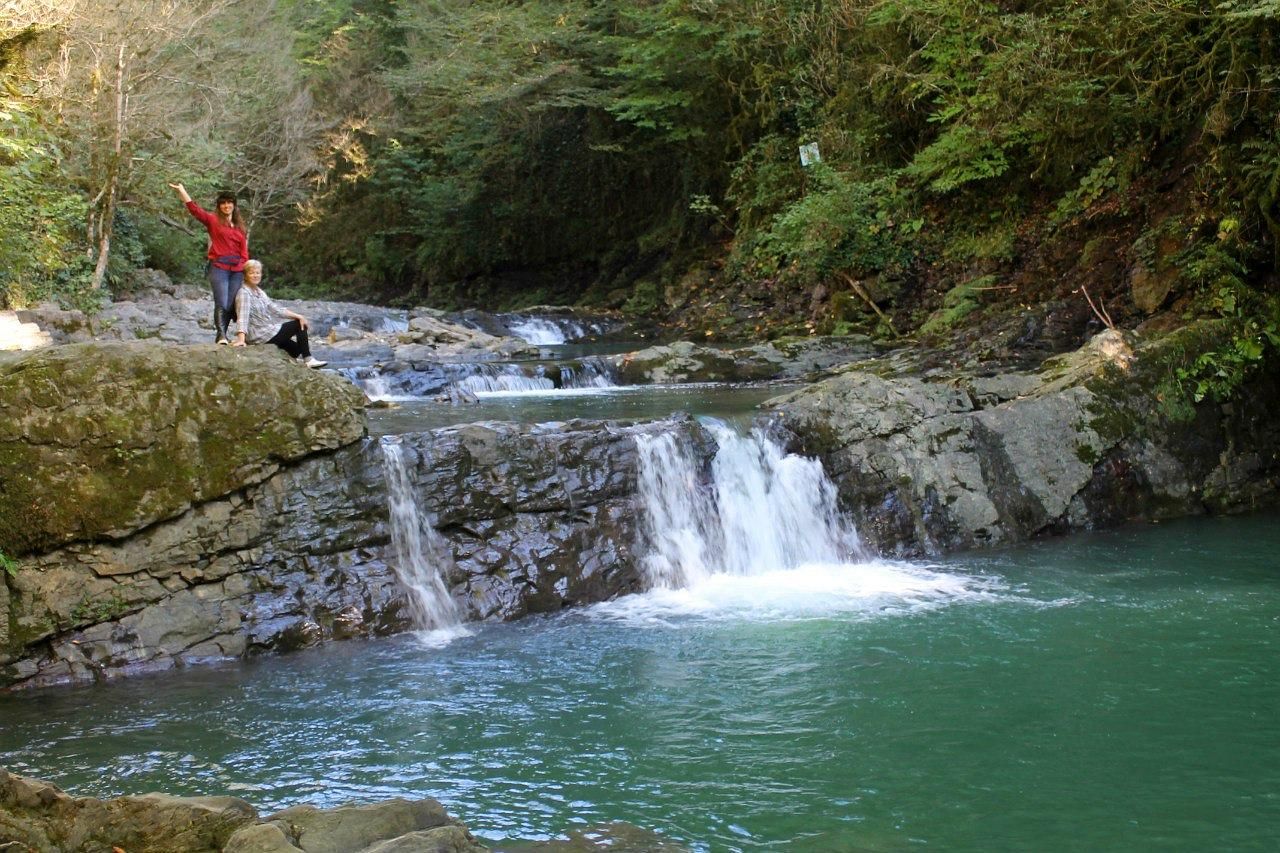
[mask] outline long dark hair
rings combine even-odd
[[[246,230],[243,218],[239,210],[237,198],[235,194],[229,191],[219,192],[214,202],[215,210],[224,201],[231,201],[233,204],[231,219],[232,226],[242,231]]]

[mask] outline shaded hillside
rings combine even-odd
[[[56,10],[22,1],[0,34],[6,127],[1,156],[0,288],[8,305],[54,296],[90,302],[140,264],[198,278],[203,234],[187,227],[164,182],[183,176],[201,199],[224,185],[238,190],[253,221],[252,252],[266,260],[276,292],[447,307],[509,307],[557,302],[621,308],[636,317],[668,316],[687,332],[725,338],[857,329],[955,342],[955,328],[979,326],[981,342],[1022,339],[1037,352],[1069,346],[1090,322],[1132,325],[1162,309],[1231,319],[1233,332],[1186,375],[1200,393],[1226,393],[1276,347],[1275,267],[1280,165],[1275,88],[1280,7],[1270,0],[873,0],[729,2],[585,0],[398,2],[367,0],[280,1],[243,16],[226,0],[181,6],[76,0]],[[213,91],[207,81],[228,63],[240,70],[231,89]],[[1023,312],[993,331],[987,325],[1006,312]]]

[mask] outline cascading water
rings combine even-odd
[[[835,490],[818,461],[786,453],[759,428],[741,436],[720,421],[706,423],[719,447],[712,464],[712,488],[701,486],[695,460],[670,433],[638,436],[641,499],[649,548],[643,563],[650,585],[659,588],[677,589],[718,574],[749,576],[816,563],[836,563],[865,558],[854,529],[837,511]]]
[[[569,339],[565,328],[548,319],[536,317],[530,317],[510,324],[510,330],[512,334],[533,345],[549,345],[564,344]],[[575,337],[581,337],[583,331],[576,324],[568,323],[568,330]]]
[[[561,387],[571,389],[607,388],[617,387],[614,378],[614,369],[605,361],[595,358],[586,358],[574,366],[566,364],[560,367]]]
[[[990,581],[922,565],[883,560],[867,554],[860,544],[853,524],[838,512],[835,488],[817,460],[788,454],[759,428],[741,436],[722,422],[703,420],[719,447],[707,473],[671,433],[637,435],[642,540],[641,568],[650,591],[594,606],[597,617],[665,624],[673,617],[737,618],[748,622],[801,619],[851,613],[870,618],[946,606],[959,601],[988,600],[995,587]]]
[[[382,374],[374,374],[367,377],[352,380],[363,389],[370,400],[377,401],[387,400],[393,395],[387,377]]]
[[[455,383],[458,388],[470,393],[491,393],[545,391],[554,389],[555,385],[551,379],[538,375],[529,375],[518,365],[477,365],[475,373],[462,379]]]
[[[445,577],[452,566],[451,549],[419,509],[404,456],[404,449],[397,437],[387,436],[380,441],[384,457],[393,544],[396,556],[396,572],[407,593],[415,627],[431,633],[432,639],[445,640],[468,633],[461,625],[461,617],[445,583]]]

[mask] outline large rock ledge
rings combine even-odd
[[[1112,331],[1101,333],[1080,350],[1048,360],[1038,371],[981,377],[881,375],[871,363],[769,402],[792,433],[791,449],[820,457],[837,485],[842,506],[854,516],[865,542],[882,553],[909,556],[1021,541],[1040,535],[1104,526],[1130,520],[1247,510],[1276,502],[1280,470],[1280,376],[1263,374],[1231,404],[1192,403],[1176,372],[1210,346],[1223,329],[1209,322],[1149,340]]]
[[[176,516],[201,503],[267,479],[285,464],[356,441],[364,433],[363,394],[337,377],[306,370],[274,348],[178,347],[157,342],[71,344],[22,354],[0,354],[0,551],[13,558],[83,540],[121,538],[144,526]]]
[[[71,345],[7,363],[0,384],[20,425],[8,427],[0,452],[6,468],[0,510],[5,514],[6,554],[19,557],[16,573],[0,572],[0,689],[83,681],[302,647],[333,639],[394,633],[413,627],[405,591],[396,574],[389,519],[384,452],[379,442],[364,439],[360,393],[339,377],[317,375],[269,352],[142,344]],[[460,613],[467,619],[505,619],[596,601],[639,589],[636,432],[677,429],[709,459],[712,443],[693,420],[630,426],[585,421],[537,427],[500,423],[470,425],[398,437],[418,505],[447,539],[453,562],[444,569]],[[49,520],[24,526],[23,519],[40,506]],[[108,406],[112,377],[128,389]],[[59,392],[42,399],[36,392],[55,381]],[[113,414],[95,418],[99,405]]]
[[[104,799],[70,796],[48,783],[22,777],[0,769],[0,850],[28,853],[97,853],[118,850],[134,853],[369,853],[409,853],[414,850],[435,853],[480,853],[487,850],[434,800],[392,800],[372,805],[352,805],[323,810],[310,806],[295,806],[262,818],[248,802],[234,797],[172,797],[160,793]]]

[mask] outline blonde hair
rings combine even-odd
[[[245,262],[244,269],[247,270],[251,267],[257,269],[261,273],[263,270],[263,265],[260,260],[253,259]]]

